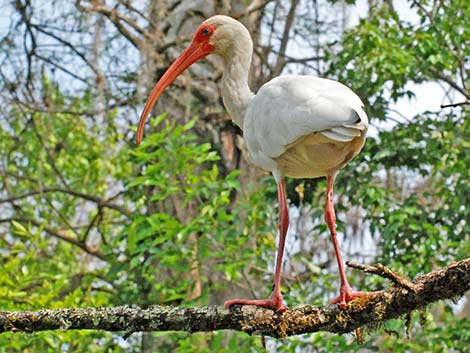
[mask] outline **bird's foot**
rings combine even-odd
[[[355,291],[348,285],[343,285],[340,289],[340,295],[331,301],[331,304],[338,304],[341,308],[345,308],[349,302],[365,296],[369,296],[374,295],[379,292],[365,292]]]
[[[331,301],[331,304],[337,304],[344,309],[350,301],[353,301],[359,298],[368,296],[372,296],[378,293],[377,291],[371,292],[363,292],[355,291],[347,284],[341,286],[340,291],[340,295]],[[356,334],[356,340],[358,344],[362,344],[362,332],[361,328],[357,328],[355,332]]]
[[[234,305],[252,305],[272,309],[278,312],[284,312],[288,309],[283,303],[283,299],[281,294],[275,295],[273,292],[268,299],[262,300],[237,299],[230,300],[225,302],[224,305],[227,308]]]

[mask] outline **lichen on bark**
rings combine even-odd
[[[320,331],[325,331],[342,334],[352,331],[362,326],[376,326],[388,320],[398,318],[424,308],[431,303],[441,300],[454,300],[470,290],[470,258],[449,265],[441,269],[419,277],[411,282],[413,290],[396,285],[389,289],[371,294],[349,303],[347,307],[342,309],[334,305],[315,306],[305,305],[280,313],[267,309],[251,306],[236,306],[229,309],[216,306],[184,308],[161,306],[152,306],[145,309],[121,306],[116,307],[48,309],[32,311],[0,312],[0,332],[31,332],[49,330],[62,330],[89,329],[124,332],[126,337],[134,332],[145,331],[176,331],[203,332],[226,329],[242,331],[247,333],[275,337],[283,337]]]

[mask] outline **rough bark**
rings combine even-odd
[[[387,290],[375,293],[352,302],[344,309],[331,305],[317,307],[308,305],[288,310],[284,313],[276,313],[271,310],[249,306],[226,309],[216,306],[189,308],[154,306],[146,309],[123,307],[99,308],[75,308],[34,311],[0,312],[0,332],[32,332],[46,330],[94,329],[112,331],[124,331],[126,336],[138,331],[162,331],[181,330],[191,332],[198,332],[228,329],[254,334],[276,337],[283,337],[319,331],[326,331],[336,333],[347,333],[365,325],[374,325],[408,314],[417,309],[421,309],[434,302],[447,299],[455,300],[470,290],[470,258],[449,265],[444,268],[422,276],[412,281],[412,288],[407,284],[406,288],[399,285]],[[380,274],[384,271],[378,266],[363,268],[367,272]]]

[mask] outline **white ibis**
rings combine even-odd
[[[216,54],[222,59],[225,66],[221,89],[224,105],[236,124],[242,128],[247,147],[253,164],[272,173],[277,183],[279,207],[279,242],[275,270],[273,291],[267,300],[234,299],[226,302],[224,306],[241,305],[255,305],[285,312],[281,290],[282,259],[289,222],[284,177],[309,178],[327,177],[327,188],[325,212],[325,219],[331,234],[339,270],[341,283],[339,296],[331,302],[344,307],[349,302],[367,293],[353,291],[348,282],[341,256],[336,233],[336,220],[333,198],[333,183],[338,171],[360,152],[363,146],[368,125],[368,120],[359,97],[347,87],[336,81],[308,76],[290,75],[275,78],[263,85],[255,96],[248,86],[248,76],[253,50],[253,44],[248,31],[241,23],[230,17],[218,15],[205,20],[195,33],[191,43],[167,70],[152,90],[141,116],[137,131],[137,144],[141,142],[145,122],[149,113],[161,94],[181,73],[198,60],[210,54]]]

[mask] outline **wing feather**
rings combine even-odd
[[[273,159],[279,156],[285,151],[286,147],[303,136],[318,132],[336,141],[345,142],[352,140],[368,128],[368,119],[362,108],[363,104],[358,96],[346,86],[336,81],[308,76],[290,75],[276,78],[263,85],[248,107],[243,126],[245,137],[249,151],[255,163],[267,170],[274,170],[276,165]]]

